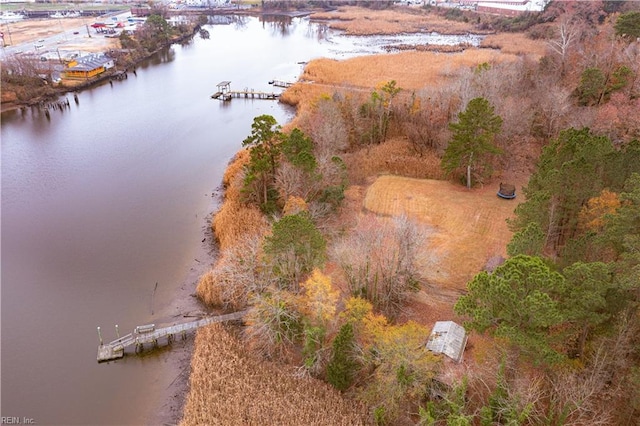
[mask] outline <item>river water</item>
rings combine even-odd
[[[213,245],[207,231],[211,214],[218,202],[218,189],[225,167],[250,131],[253,117],[270,113],[282,124],[292,117],[292,110],[274,101],[234,99],[226,104],[209,98],[218,82],[230,79],[232,89],[278,90],[268,85],[270,79],[294,81],[300,73],[304,62],[319,56],[342,58],[381,51],[390,41],[366,43],[366,39],[343,37],[305,19],[262,21],[256,18],[231,18],[227,25],[209,25],[210,39],[195,38],[189,44],[173,46],[137,68],[137,75],[80,93],[77,106],[71,97],[69,110],[52,112],[50,120],[36,110],[3,112],[1,131],[1,338],[1,415],[48,425],[149,424],[167,397],[167,390],[180,374],[170,349],[101,364],[96,363],[97,326],[101,326],[104,341],[115,339],[115,323],[123,335],[139,324],[185,321],[180,315],[185,306],[199,308],[196,301],[176,306],[176,297],[194,292],[196,273],[212,261]],[[407,43],[401,35],[394,42]]]

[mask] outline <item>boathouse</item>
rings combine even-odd
[[[86,80],[97,76],[103,73],[109,69],[115,66],[114,60],[102,54],[94,54],[76,58],[69,62],[67,68],[64,69],[61,74],[63,79],[79,79]]]

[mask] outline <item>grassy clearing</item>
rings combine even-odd
[[[367,189],[363,204],[367,211],[386,216],[397,216],[403,214],[429,225],[434,230],[426,250],[432,253],[433,264],[427,265],[424,275],[430,283],[438,287],[461,290],[465,288],[467,283],[478,271],[482,270],[489,258],[498,255],[506,256],[505,248],[512,235],[507,227],[505,219],[512,216],[518,200],[503,200],[496,196],[497,185],[475,189],[468,191],[464,186],[444,181],[414,179],[390,175],[380,177]]]
[[[243,343],[217,323],[199,330],[196,340],[196,349],[192,359],[192,373],[190,379],[190,391],[184,410],[184,416],[181,426],[202,425],[295,425],[367,425],[365,408],[356,401],[345,398],[328,384],[309,377],[298,377],[294,368],[259,360],[252,356]]]

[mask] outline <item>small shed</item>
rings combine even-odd
[[[445,355],[457,362],[461,361],[467,341],[466,331],[463,327],[452,321],[437,321],[434,326],[425,348],[435,353],[440,353]]]

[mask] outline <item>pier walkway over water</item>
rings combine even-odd
[[[133,332],[119,338],[109,343],[104,344],[101,335],[100,327],[97,328],[100,342],[97,353],[97,362],[103,362],[123,358],[127,347],[135,347],[135,353],[141,352],[144,344],[152,344],[157,347],[159,339],[166,338],[169,343],[173,341],[174,338],[178,333],[185,337],[187,332],[213,323],[241,320],[246,315],[247,311],[234,312],[234,313],[204,318],[199,320],[160,328],[155,328],[155,324],[150,324],[136,327]]]
[[[244,90],[230,90],[230,81],[222,81],[217,86],[217,92],[211,95],[211,99],[219,99],[227,102],[233,98],[243,98],[275,100],[279,98],[280,93],[270,92],[256,91],[252,89],[245,88]]]

